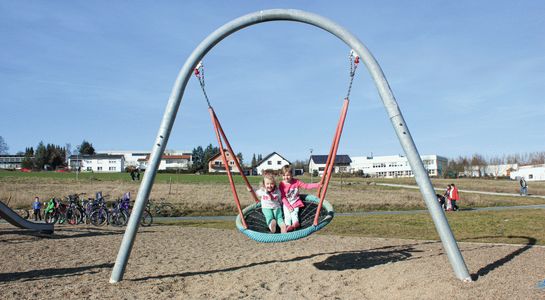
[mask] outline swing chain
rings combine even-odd
[[[198,80],[204,95],[209,108],[211,107],[211,105],[207,94],[205,88],[205,79],[204,66],[202,62],[203,61],[201,61],[194,70],[194,73]]]
[[[355,52],[354,50],[351,50],[348,59],[349,59],[350,71],[350,77],[348,89],[347,94],[345,99],[349,99],[350,94],[357,67],[359,63],[359,57]]]

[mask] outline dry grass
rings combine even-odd
[[[10,207],[30,207],[34,197],[38,196],[44,201],[51,197],[62,197],[74,193],[86,193],[86,197],[94,197],[95,192],[100,191],[110,199],[114,199],[129,191],[135,197],[140,183],[121,180],[106,181],[102,180],[61,180],[50,178],[13,178],[3,177],[0,182],[0,199],[4,201],[11,197]],[[415,189],[397,188],[374,185],[375,180],[354,178],[343,179],[344,185],[340,186],[340,178],[335,178],[328,190],[328,199],[334,204],[336,212],[351,212],[358,211],[426,209],[419,190]],[[179,183],[171,185],[167,183],[155,183],[151,195],[151,199],[174,203],[184,215],[213,215],[232,214],[237,210],[228,184],[212,183]],[[545,199],[488,195],[461,192],[460,207],[476,207],[518,205],[541,204],[545,203]],[[518,183],[512,181],[502,180],[459,179],[454,181],[460,189],[473,190],[507,192],[515,192]],[[238,185],[240,201],[243,207],[254,202],[242,184]],[[539,192],[545,196],[545,183],[530,183],[530,192],[535,193]],[[391,183],[414,184],[414,179],[398,179],[385,181]],[[434,180],[434,185],[441,188],[452,180]],[[308,182],[308,177],[300,178]]]

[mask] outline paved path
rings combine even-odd
[[[512,193],[491,192],[479,191],[467,190],[463,190],[459,189],[459,192],[473,193],[480,194],[496,195],[501,196],[525,197],[540,198],[541,198],[545,199],[545,196],[539,195],[533,195],[521,196],[520,194]],[[392,184],[384,183],[374,183],[377,185],[386,186],[397,187],[415,189],[419,189],[419,187],[415,185]],[[444,189],[439,189],[435,188],[435,190],[440,191],[444,191]]]
[[[214,221],[234,221],[237,216],[195,216],[193,217],[155,217],[154,219],[162,221],[176,220],[191,221],[203,221],[207,220]],[[427,213],[427,210],[410,210],[406,211],[380,211],[364,212],[342,213],[336,213],[335,216],[353,216],[376,215],[393,215],[408,214]],[[529,209],[545,209],[545,204],[539,205],[504,206],[490,207],[472,208],[460,209],[463,211],[495,211],[506,210]],[[458,190],[461,192],[493,195],[506,196],[522,197],[521,195],[513,193],[506,193],[490,192],[466,190]],[[419,189],[419,187],[415,185],[389,184],[384,183],[375,183],[377,185],[406,188],[415,189]],[[545,196],[539,195],[529,195],[524,197],[542,198],[545,199]],[[436,189],[441,191],[440,189]]]
[[[190,217],[154,217],[154,220],[161,221],[230,221],[234,221],[236,218],[236,216],[194,216]],[[336,216],[354,216],[377,215],[395,215],[410,214],[427,213],[427,210],[409,210],[405,211],[381,211],[363,212],[341,213],[335,213]],[[531,209],[545,209],[545,203],[540,205],[533,205],[511,206],[486,207],[476,208],[462,208],[461,211],[468,211],[472,212],[483,211],[495,211],[508,210]]]

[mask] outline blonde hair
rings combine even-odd
[[[288,172],[293,175],[293,173],[291,165],[284,165],[281,170],[282,172],[282,174],[284,174]]]
[[[264,173],[263,176],[262,183],[262,187],[265,187],[265,180],[268,180],[274,183],[274,184],[276,188],[276,181],[274,175],[271,173]]]

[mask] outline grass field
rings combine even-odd
[[[534,210],[493,211],[479,212],[463,212],[448,213],[447,217],[457,241],[535,245],[545,245],[545,212],[542,208]],[[397,238],[423,240],[440,240],[429,214],[423,213],[417,214],[392,215],[340,216],[335,217],[332,223],[316,234],[389,238]],[[160,224],[237,230],[234,222],[227,221],[165,221]]]
[[[51,197],[62,197],[72,193],[86,193],[91,198],[96,191],[102,191],[110,200],[120,196],[125,192],[131,191],[134,200],[140,183],[132,181],[127,173],[98,174],[86,173],[79,174],[77,180],[75,174],[47,172],[27,173],[0,171],[0,200],[11,198],[10,207],[29,207],[34,197],[38,196],[45,200]],[[532,243],[544,245],[545,211],[542,209],[489,212],[461,211],[447,214],[451,226],[458,240],[513,243]],[[236,215],[236,207],[225,175],[158,174],[151,195],[151,199],[174,203],[182,215],[191,216]],[[426,209],[419,190],[400,187],[381,186],[375,183],[387,183],[415,185],[414,179],[392,179],[348,178],[334,177],[328,191],[328,199],[334,206],[336,212],[354,212]],[[370,216],[336,217],[334,222],[320,233],[324,234],[408,238],[430,240],[439,239],[428,213],[405,215],[376,215]],[[488,195],[466,192],[461,192],[461,200],[458,204],[464,208],[545,204],[545,199],[527,197]],[[432,179],[434,186],[441,191],[449,183],[455,183],[461,190],[518,193],[518,182],[508,180],[462,179]],[[186,226],[200,226],[220,228],[234,228],[233,222],[209,221],[182,221],[175,224]],[[240,176],[235,176],[242,207],[254,202],[246,191]],[[531,194],[545,195],[545,182],[529,182],[529,189]],[[261,177],[253,176],[248,178],[255,187],[260,182]],[[311,177],[302,175],[301,180],[310,183]],[[316,182],[317,178],[311,178]]]

